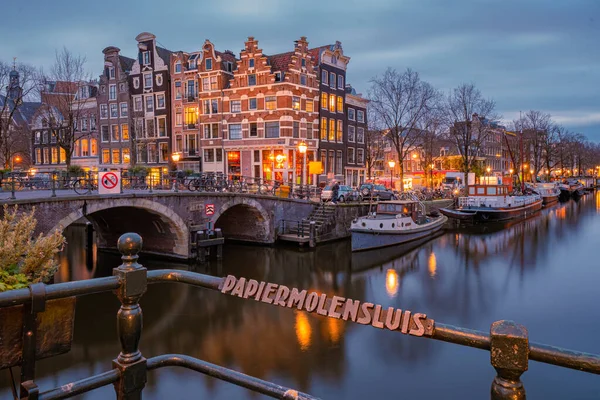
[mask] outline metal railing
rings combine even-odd
[[[222,173],[204,173],[187,175],[180,171],[163,172],[161,168],[157,174],[149,174],[131,173],[126,170],[121,170],[120,193],[139,192],[146,192],[151,193],[158,191],[217,193],[242,193],[305,200],[319,201],[321,189],[311,185],[302,185],[290,182],[235,175],[226,175]],[[23,192],[39,191],[41,197],[56,197],[58,193],[73,192],[79,195],[97,194],[98,186],[98,173],[88,172],[84,174],[74,175],[63,174],[58,172],[53,172],[34,176],[18,176],[14,175],[6,176],[0,181],[0,192],[11,192],[9,199],[13,200],[17,198],[17,194]]]
[[[142,247],[142,238],[134,233],[126,233],[119,238],[118,248],[122,255],[123,264],[113,270],[113,276],[109,277],[47,285],[35,284],[26,289],[21,289],[0,293],[0,308],[29,304],[27,311],[32,312],[48,300],[78,296],[114,290],[121,303],[117,316],[117,328],[122,350],[113,363],[114,369],[40,393],[32,373],[21,380],[21,398],[46,400],[67,398],[114,383],[117,399],[139,399],[146,383],[147,371],[168,366],[181,366],[223,380],[278,399],[315,399],[312,396],[187,356],[170,354],[145,359],[138,347],[142,329],[142,314],[139,301],[149,284],[171,282],[220,291],[226,279],[187,271],[175,270],[160,270],[148,271],[137,262],[138,254]],[[600,375],[600,355],[579,352],[542,344],[530,342],[526,328],[511,321],[497,321],[492,324],[489,333],[457,327],[433,321],[431,335],[422,337],[490,351],[492,365],[498,372],[492,383],[491,399],[525,399],[525,390],[520,377],[527,369],[530,360]],[[35,344],[32,352],[26,352],[24,347],[22,364],[35,364]]]
[[[535,203],[541,200],[540,196],[510,196],[504,197],[500,196],[494,197],[495,196],[467,197],[458,197],[458,203],[459,207],[501,207],[506,206],[519,207]]]

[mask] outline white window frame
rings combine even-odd
[[[177,126],[182,126],[183,124],[183,116],[182,112],[178,111],[177,113],[176,111],[176,115],[175,124]]]
[[[145,99],[144,103],[145,111],[146,113],[150,112],[154,112],[155,108],[154,103],[154,95],[146,95],[144,101]],[[148,108],[148,99],[150,99],[151,109]]]
[[[117,85],[115,84],[110,84],[109,87],[109,100],[112,101],[117,100]]]
[[[113,67],[108,67],[109,76],[109,80],[110,78],[111,80],[116,78],[115,68]]]
[[[101,125],[100,134],[101,143],[109,143],[111,134],[110,127],[109,125]],[[106,128],[108,135],[108,140],[104,140],[103,132],[103,128]]]
[[[231,108],[230,112],[233,113],[241,113],[242,110],[241,105],[241,100],[232,100],[231,103]],[[235,104],[235,108],[234,110],[234,106]]]
[[[152,88],[152,74],[151,72],[149,73],[145,73],[143,74],[144,82],[144,89],[147,89]],[[150,77],[149,82],[150,82],[150,86],[146,86],[147,82],[147,77]]]
[[[166,107],[166,102],[165,95],[163,94],[157,94],[156,97],[156,109],[165,109]],[[163,102],[163,104],[161,108],[160,103],[159,98],[162,98]]]
[[[142,96],[133,96],[134,111],[138,112],[144,110],[144,102],[142,98]],[[141,107],[137,108],[138,103]],[[138,102],[139,99],[139,104]]]
[[[139,77],[134,77],[133,80],[133,85],[135,89],[138,89],[140,86],[140,82]]]
[[[175,73],[181,73],[181,65],[182,65],[180,61],[177,61],[175,64]]]
[[[257,98],[249,98],[248,101],[248,109],[251,110],[257,110],[258,106],[258,103]],[[251,101],[253,100],[254,102],[254,107],[251,106]]]
[[[128,117],[128,106],[127,102],[123,102],[119,103],[119,114],[121,118],[125,118]],[[125,110],[125,112],[122,111]],[[124,108],[122,107],[125,106]]]
[[[142,59],[143,65],[150,65],[151,63],[150,51],[144,51],[142,54]]]
[[[168,127],[166,121],[166,116],[161,116],[163,117],[157,117],[156,120],[156,137],[161,138],[167,138],[168,136]],[[159,127],[160,125],[160,120],[163,120],[164,122],[165,129],[164,134],[164,136],[161,136]]]
[[[321,83],[325,85],[328,85],[329,72],[325,70],[322,70],[321,73]]]
[[[208,72],[209,71],[213,69],[212,58],[207,58],[205,61],[205,68]],[[210,63],[210,67],[209,65]]]
[[[119,117],[119,111],[117,103],[110,103],[109,106],[109,118],[111,119],[115,119]],[[113,115],[113,111],[114,109],[115,113]]]
[[[158,86],[162,86],[163,82],[163,78],[162,74],[156,74],[155,79],[157,87]]]
[[[242,124],[240,123],[235,123],[231,124],[228,124],[228,139],[231,140],[242,140],[243,138]],[[231,128],[233,127],[239,127],[239,137],[232,138],[231,135]]]
[[[344,89],[344,76],[342,75],[338,75],[338,89]]]
[[[100,119],[108,119],[109,112],[108,108],[108,104],[101,104],[100,107]]]
[[[365,143],[364,128],[360,127],[357,128],[356,137],[357,143],[363,144]],[[362,135],[360,136],[359,137],[359,135],[362,131]],[[362,138],[362,140],[359,140],[360,137],[363,137]]]
[[[362,110],[356,110],[356,118],[357,122],[364,123],[364,111]]]
[[[356,110],[353,108],[348,107],[348,120],[355,121],[356,119]],[[351,116],[351,112],[352,114],[352,119]]]

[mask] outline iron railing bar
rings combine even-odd
[[[117,289],[120,285],[119,279],[113,275],[109,277],[97,278],[92,279],[68,282],[53,284],[45,286],[47,300],[98,293]],[[5,307],[28,303],[31,298],[29,288],[20,289],[2,292],[0,294],[0,308]]]
[[[154,283],[166,283],[171,282],[178,283],[178,282],[211,289],[215,290],[219,290],[219,287],[225,278],[221,278],[203,274],[196,273],[188,271],[163,269],[164,270],[158,270],[148,271],[147,280],[149,284]]]
[[[251,390],[275,398],[280,399],[317,400],[317,398],[307,394],[303,393],[266,381],[232,370],[204,361],[189,356],[174,354],[168,354],[154,357],[147,360],[147,366],[148,370],[171,366],[177,366],[187,368],[207,375]]]
[[[485,332],[474,330],[458,327],[452,325],[435,322],[434,332],[431,338],[437,340],[462,345],[464,346],[477,348],[489,351],[491,347],[489,335]]]
[[[39,394],[39,400],[55,400],[69,398],[95,389],[117,382],[120,377],[120,372],[117,368],[109,371],[77,381],[63,385],[59,387],[46,391]]]
[[[595,374],[600,374],[600,355],[570,350],[544,344],[530,343],[530,352],[529,359],[544,363]]]

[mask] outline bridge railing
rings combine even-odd
[[[149,370],[170,366],[178,366],[190,369],[278,399],[315,399],[312,396],[184,355],[169,354],[145,359],[138,347],[142,330],[142,313],[139,302],[149,284],[170,282],[226,292],[229,287],[230,294],[245,298],[254,298],[254,294],[249,296],[250,280],[247,288],[236,285],[232,292],[234,277],[222,278],[180,270],[160,270],[148,271],[137,262],[138,254],[142,247],[142,238],[132,232],[119,237],[118,247],[122,255],[123,264],[113,270],[113,276],[51,285],[35,284],[27,288],[0,293],[0,308],[23,305],[23,320],[33,317],[34,324],[37,313],[43,311],[45,302],[49,300],[109,291],[114,291],[122,304],[117,314],[117,328],[122,350],[113,362],[113,368],[103,373],[42,392],[35,383],[36,330],[24,330],[22,346],[23,350],[21,379],[20,398],[49,400],[67,398],[114,383],[117,399],[139,399],[144,388]],[[497,321],[492,324],[489,333],[457,327],[433,321],[423,314],[414,314],[413,317],[425,318],[428,334],[414,335],[489,351],[492,366],[496,369],[497,374],[492,383],[491,398],[495,400],[525,399],[525,389],[519,377],[528,369],[529,360],[545,363],[600,375],[600,355],[579,352],[542,344],[530,342],[526,328],[511,321]],[[325,306],[330,311],[323,313],[316,305],[319,295],[312,291],[307,297],[304,290],[307,301],[304,307],[307,312],[316,312],[329,318],[341,318],[334,307]],[[259,295],[265,303],[282,306],[268,297],[273,290],[285,292],[282,286],[268,283],[267,295]],[[402,333],[406,333],[409,325],[402,322]],[[314,294],[313,303],[314,307],[308,305],[308,299]],[[399,324],[394,331],[400,333]]]
[[[127,193],[171,191],[177,192],[230,193],[243,193],[277,197],[320,201],[321,188],[313,185],[304,185],[291,181],[274,180],[236,175],[227,175],[220,173],[203,173],[187,176],[181,171],[166,172],[161,169],[158,174],[136,173],[121,169],[121,178],[119,184],[119,193]],[[15,175],[3,176],[0,182],[0,192],[11,193],[9,199],[26,196],[19,193],[39,192],[40,197],[56,197],[57,193],[62,195],[68,192],[80,195],[98,194],[98,173],[90,172],[74,175],[56,171],[49,173],[32,176],[28,175]]]

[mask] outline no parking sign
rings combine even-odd
[[[99,172],[99,182],[98,186],[99,194],[116,194],[120,193],[120,172],[114,171],[116,172],[111,171],[109,172]]]

